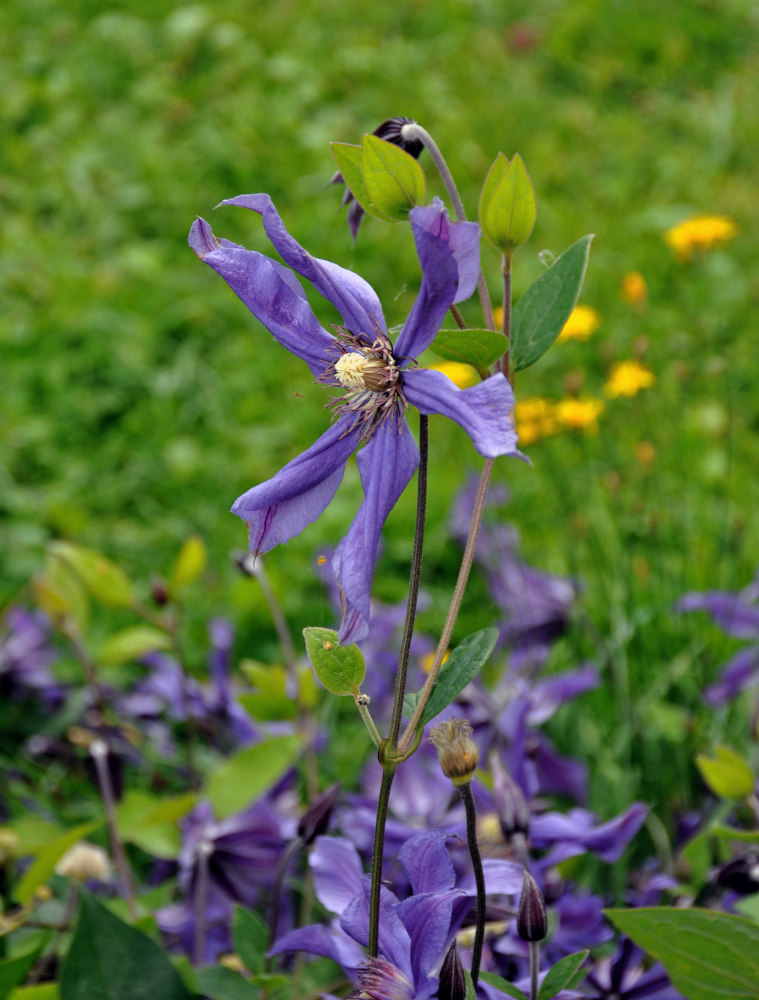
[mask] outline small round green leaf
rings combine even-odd
[[[406,220],[411,209],[417,205],[423,204],[426,192],[426,181],[424,172],[416,159],[396,145],[370,134],[363,137],[361,165],[363,180],[370,199],[376,208],[394,221]]]
[[[337,631],[318,627],[308,627],[303,630],[308,656],[316,675],[327,690],[334,694],[341,696],[357,695],[365,674],[365,664],[363,655],[357,645],[339,646]]]
[[[536,217],[536,201],[532,184],[521,157],[516,153],[509,164],[504,154],[499,153],[490,170],[481,194],[479,216],[483,235],[501,252],[508,254],[526,242],[533,230]]]
[[[716,746],[714,759],[703,754],[696,756],[696,763],[704,780],[713,792],[722,798],[735,799],[743,799],[753,792],[756,782],[756,777],[751,767],[738,753],[725,745]]]
[[[446,360],[467,364],[475,368],[481,376],[486,377],[488,367],[503,356],[508,346],[508,340],[502,333],[486,329],[445,329],[439,331],[431,347],[433,351]]]
[[[393,221],[390,217],[381,212],[373,203],[366,188],[361,170],[362,152],[361,146],[350,144],[333,142],[330,147],[339,170],[348,188],[365,212],[380,221],[389,222]]]

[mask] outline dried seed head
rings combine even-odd
[[[439,762],[444,774],[457,786],[469,783],[478,763],[479,757],[476,745],[471,738],[472,729],[467,721],[454,718],[433,729],[428,737],[437,749]]]

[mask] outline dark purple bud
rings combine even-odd
[[[715,881],[717,885],[731,890],[741,895],[753,894],[759,891],[759,852],[751,850],[741,857],[733,859],[722,866],[717,871]]]
[[[312,843],[316,837],[326,833],[333,808],[341,785],[337,782],[315,799],[308,808],[300,820],[297,830],[298,835],[306,845]]]
[[[530,942],[543,940],[547,934],[547,914],[543,895],[537,883],[525,868],[523,874],[523,884],[517,917],[517,930],[520,937],[524,940]]]
[[[491,756],[491,766],[493,781],[493,792],[498,814],[501,830],[505,840],[510,841],[519,835],[526,837],[530,823],[530,809],[522,790],[496,756]]]
[[[444,958],[439,977],[439,986],[437,995],[440,1000],[464,1000],[466,993],[466,981],[463,966],[458,952],[457,943],[454,939]]]
[[[154,576],[151,580],[151,593],[152,599],[156,605],[163,606],[167,604],[169,597],[166,582],[159,576]]]

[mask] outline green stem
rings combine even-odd
[[[115,797],[108,762],[109,748],[104,740],[96,738],[88,748],[93,761],[106,816],[106,822],[109,833],[114,859],[120,875],[130,916],[133,921],[137,919],[137,910],[134,885],[129,865],[121,838],[118,830]]]
[[[476,910],[476,929],[470,973],[475,988],[478,980],[483,947],[486,915],[486,894],[483,868],[477,840],[476,825],[476,810],[470,784],[458,787],[466,809],[467,838],[475,879],[477,895]]]
[[[416,614],[422,564],[427,497],[428,471],[429,417],[420,413],[419,418],[419,444],[420,458],[417,483],[417,508],[409,587],[409,594],[397,670],[393,706],[388,739],[392,751],[397,747],[402,718],[403,702],[405,694],[408,664]]]
[[[385,830],[390,792],[395,772],[395,766],[389,766],[383,763],[383,772],[382,781],[378,798],[374,840],[371,880],[369,942],[369,957],[378,957],[380,904]]]
[[[507,346],[506,351],[498,366],[513,385],[513,375],[511,371],[509,349],[510,345],[512,303],[512,282],[511,255],[503,254],[502,259],[503,289],[503,316],[502,331],[507,340]]]
[[[540,947],[539,941],[531,941],[529,944],[529,964],[530,986],[530,1000],[538,1000],[539,991],[538,986],[540,959],[539,961]]]
[[[432,137],[423,127],[416,123],[410,123],[403,126],[402,131],[403,138],[420,140],[429,153],[439,173],[451,200],[458,221],[466,221],[466,215],[463,203],[452,175],[440,150]],[[495,323],[492,305],[482,271],[480,269],[477,286],[479,295],[488,329],[495,329]]]
[[[372,717],[368,707],[368,696],[359,694],[355,699],[355,703],[375,746],[379,749],[382,739]],[[366,697],[366,701],[362,700]]]
[[[451,638],[466,587],[474,556],[483,514],[487,492],[494,464],[494,459],[487,459],[483,468],[474,505],[469,533],[456,585],[430,671],[420,694],[415,711],[398,745],[399,756],[406,754],[421,724],[424,712],[430,697]]]

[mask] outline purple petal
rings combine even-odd
[[[704,699],[706,703],[714,707],[724,704],[736,697],[740,692],[753,685],[759,683],[759,646],[752,646],[741,650],[726,664],[724,669],[717,681],[708,687],[704,693]]]
[[[409,838],[400,850],[398,858],[408,876],[413,892],[419,894],[451,889],[455,884],[455,872],[445,845],[448,835],[442,830],[434,829],[425,831]]]
[[[274,955],[289,951],[302,951],[332,959],[352,975],[364,961],[366,957],[362,948],[339,926],[326,927],[322,925],[312,925],[291,931],[282,936],[270,950],[268,954]]]
[[[759,638],[759,606],[747,605],[740,595],[719,591],[686,594],[678,603],[675,609],[681,612],[687,612],[703,610],[709,613],[713,620],[717,624],[730,635],[742,639]]]
[[[452,908],[454,900],[461,898],[464,894],[461,890],[454,889],[443,892],[431,892],[420,895],[413,895],[397,905],[396,912],[409,932],[411,961],[413,970],[413,980],[417,988],[417,998],[424,994],[424,986],[431,971],[440,961],[450,938]]]
[[[517,455],[517,438],[512,413],[515,399],[506,377],[499,373],[472,387],[461,390],[443,373],[431,370],[418,369],[404,372],[403,381],[404,392],[409,401],[425,414],[442,414],[461,425],[471,437],[477,450],[485,457],[493,458],[502,455]]]
[[[250,194],[224,200],[220,204],[245,207],[261,215],[266,233],[277,251],[288,266],[311,282],[314,286],[340,313],[346,326],[355,334],[362,332],[372,335],[376,328],[386,329],[381,306],[375,292],[365,280],[356,274],[333,263],[313,257],[289,234],[269,195],[265,194]]]
[[[532,693],[532,702],[528,715],[528,725],[537,726],[548,720],[563,703],[596,688],[601,683],[597,668],[589,664],[579,669],[554,676],[535,683]]]
[[[379,952],[413,981],[410,953],[410,940],[409,933],[396,912],[398,901],[392,892],[383,886],[380,891]],[[353,939],[366,946],[369,938],[369,902],[370,888],[368,877],[363,886],[363,896],[355,898],[342,915],[340,925]]]
[[[316,895],[320,901],[327,909],[336,914],[342,914],[352,900],[363,893],[362,885],[363,871],[358,853],[354,845],[345,838],[321,836],[316,839],[309,862],[313,872]]]
[[[548,813],[533,818],[530,830],[532,841],[536,847],[561,842],[565,845],[593,852],[602,860],[609,863],[618,860],[628,843],[641,827],[648,812],[648,806],[635,802],[626,812],[603,824],[594,827],[592,814],[582,809],[570,810],[568,814]],[[568,857],[579,852],[575,849],[561,856]],[[552,863],[558,863],[559,859],[552,856]]]
[[[523,867],[519,864],[501,859],[485,858],[482,863],[487,895],[514,895],[521,891],[523,883]],[[461,880],[460,887],[467,896],[476,896],[476,888],[474,875],[470,872]]]
[[[470,296],[475,286],[479,270],[479,227],[474,223],[452,223],[442,203],[437,197],[431,205],[414,208],[409,215],[423,274],[422,284],[416,301],[395,345],[395,357],[416,357],[431,344],[441,325],[449,306]]]
[[[318,518],[332,499],[341,481],[346,460],[357,445],[357,432],[345,433],[344,422],[338,421],[309,448],[286,465],[271,479],[249,490],[235,501],[231,511],[248,523],[250,550],[256,553],[269,551],[274,546],[285,542]]]
[[[367,445],[358,454],[358,465],[365,498],[347,534],[341,541],[333,558],[332,567],[347,604],[339,635],[339,642],[344,645],[361,640],[368,635],[369,628],[371,580],[382,528],[389,513],[410,480],[419,462],[418,449],[404,419],[399,431],[388,421],[375,432]]]
[[[199,218],[192,227],[188,241],[199,257],[222,277],[253,314],[282,345],[306,362],[315,376],[323,373],[329,362],[327,351],[335,339],[318,322],[296,278],[287,268],[265,256],[213,236],[209,224]]]

